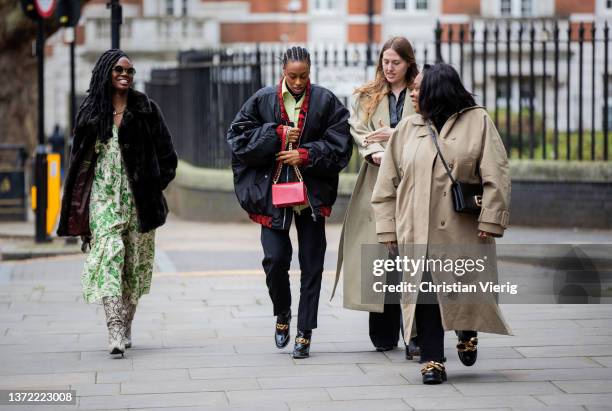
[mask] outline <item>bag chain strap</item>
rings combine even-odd
[[[273,184],[277,184],[280,177],[283,165],[279,160],[279,164],[278,166],[273,180]],[[293,167],[296,175],[301,183],[302,181],[303,183],[303,178],[298,166],[294,165]],[[288,144],[287,150],[291,152],[293,144],[290,141]]]

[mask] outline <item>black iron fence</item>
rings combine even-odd
[[[612,125],[608,69],[609,30],[607,23],[572,23],[564,20],[534,20],[475,21],[468,24],[438,24],[433,33],[433,42],[413,42],[418,65],[443,59],[457,68],[468,89],[474,91],[478,103],[488,108],[502,136],[510,157],[555,160],[609,160],[609,130]],[[262,86],[275,84],[281,76],[281,57],[285,47],[280,44],[266,45],[249,45],[180,53],[178,68],[153,71],[151,80],[146,85],[147,93],[160,104],[173,135],[180,157],[197,166],[226,169],[230,163],[230,155],[225,139],[226,131],[234,116],[246,99]],[[380,49],[373,47],[369,50],[365,44],[349,44],[341,46],[310,45],[312,65],[311,72],[312,81],[329,88],[347,105],[355,88],[373,77],[375,68],[367,62],[375,61]],[[360,163],[356,155],[347,171],[356,171]]]
[[[595,22],[581,23],[554,20],[508,21],[481,21],[468,25],[436,25],[436,58],[456,65],[467,87],[477,94],[478,102],[490,110],[506,145],[509,155],[520,158],[595,160],[609,160],[609,131],[611,124],[608,65],[609,31],[607,21],[598,26]]]
[[[245,100],[261,87],[259,68],[251,63],[223,62],[219,63],[209,62],[197,62],[171,69],[152,70],[151,81],[146,84],[147,93],[159,103],[172,134],[179,157],[194,165],[213,168],[227,168],[230,164],[230,152],[225,139],[227,129],[231,121]]]

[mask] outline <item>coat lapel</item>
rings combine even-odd
[[[391,125],[390,124],[389,101],[388,96],[385,95],[378,105],[374,113],[371,117],[370,122],[370,127],[374,130],[381,128],[380,123],[381,121],[387,126]]]

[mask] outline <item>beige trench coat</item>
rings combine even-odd
[[[491,276],[497,279],[497,270],[493,238],[482,239],[477,236],[479,229],[501,236],[508,225],[511,183],[506,152],[501,139],[491,119],[483,108],[473,107],[451,116],[443,127],[438,138],[439,145],[455,179],[463,182],[478,183],[480,174],[483,185],[482,210],[479,216],[456,213],[449,192],[451,184],[442,162],[438,158],[436,149],[424,120],[420,115],[415,115],[402,122],[393,135],[386,150],[372,197],[372,205],[375,213],[378,242],[398,241],[399,245],[420,245],[429,249],[436,245],[488,245],[493,251]],[[510,334],[510,330],[503,318],[495,300],[473,304],[450,304],[438,294],[443,325],[445,330],[473,330],[501,334]],[[405,329],[411,329],[418,293],[407,293],[402,308]],[[422,271],[413,276],[404,275],[404,281],[420,284]],[[432,272],[433,280],[437,283],[446,279],[439,277],[439,273]]]
[[[361,245],[377,244],[376,230],[373,210],[371,204],[371,195],[378,175],[379,167],[369,160],[368,156],[378,152],[384,152],[387,143],[377,143],[364,147],[363,142],[366,136],[380,127],[380,122],[386,125],[390,125],[389,98],[384,96],[369,120],[361,107],[363,100],[359,95],[355,95],[351,105],[351,116],[349,120],[351,134],[358,148],[360,155],[363,160],[350,201],[348,205],[344,220],[339,247],[335,284],[332,294],[332,299],[340,277],[341,270],[344,274],[343,287],[343,307],[350,309],[377,312],[384,312],[383,294],[369,293],[366,297],[362,297],[362,285],[366,286],[366,290],[371,290],[375,277],[367,276],[368,283],[363,284],[361,265]],[[415,113],[409,97],[410,90],[407,90],[402,115],[402,120]]]

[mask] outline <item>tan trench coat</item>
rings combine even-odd
[[[369,293],[366,297],[362,297],[362,285],[366,286],[366,291],[371,290],[375,277],[367,276],[366,280],[372,280],[368,283],[363,284],[361,265],[361,245],[377,244],[376,230],[373,210],[371,204],[371,196],[378,174],[379,166],[368,160],[368,156],[378,152],[384,152],[387,143],[377,143],[364,147],[363,142],[366,136],[380,127],[380,122],[386,125],[390,125],[389,98],[384,96],[369,120],[361,105],[363,99],[360,95],[355,95],[351,105],[351,116],[349,120],[351,134],[358,148],[360,155],[363,160],[345,216],[339,247],[335,284],[332,294],[333,298],[342,270],[344,274],[343,285],[343,304],[344,308],[374,312],[383,312],[383,294]],[[402,120],[415,113],[409,97],[410,90],[407,90],[402,115]]]
[[[451,116],[441,131],[437,141],[455,179],[463,182],[478,183],[477,167],[483,182],[482,210],[479,216],[461,214],[454,211],[449,191],[451,184],[442,162],[438,159],[436,149],[424,120],[420,115],[415,115],[400,123],[389,142],[379,173],[372,197],[372,205],[375,213],[378,242],[396,241],[401,245],[421,245],[428,249],[435,245],[489,245],[492,250],[492,279],[497,280],[497,271],[493,238],[482,239],[477,236],[479,230],[502,235],[508,223],[511,186],[506,152],[501,139],[491,119],[483,108],[473,107]],[[510,334],[510,330],[503,318],[495,300],[476,304],[450,304],[438,294],[443,325],[445,330],[473,330],[501,334]],[[407,293],[402,309],[405,329],[410,329],[413,322],[417,293]],[[422,271],[413,276],[404,275],[404,281],[420,284]],[[446,279],[432,271],[433,280],[437,283]]]

